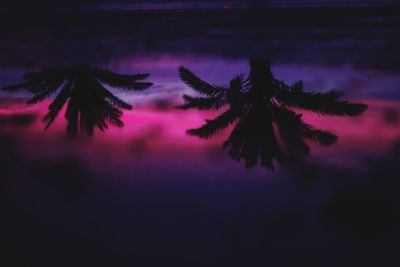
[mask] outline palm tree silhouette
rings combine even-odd
[[[49,128],[59,113],[67,102],[65,117],[67,121],[67,132],[70,137],[75,137],[79,129],[89,136],[93,135],[95,126],[103,132],[111,124],[117,127],[122,127],[123,123],[120,118],[123,115],[121,109],[130,110],[132,106],[112,94],[105,86],[130,90],[144,90],[152,86],[152,83],[142,81],[150,75],[148,74],[137,74],[129,75],[117,74],[107,70],[99,68],[95,68],[85,65],[66,68],[53,68],[38,72],[24,74],[25,83],[3,87],[3,90],[11,91],[24,90],[24,88],[35,95],[27,103],[34,104],[39,103],[58,91],[57,95],[49,106],[49,110],[43,120],[46,125],[45,129]]]
[[[207,139],[212,137],[230,125],[235,125],[228,139],[224,142],[223,147],[231,157],[238,160],[244,159],[246,168],[255,166],[260,158],[261,165],[269,169],[274,169],[273,161],[283,162],[290,151],[302,155],[309,155],[310,149],[305,140],[310,140],[324,146],[333,145],[337,140],[337,136],[329,132],[317,129],[301,120],[302,115],[294,112],[290,108],[302,109],[324,115],[355,116],[360,114],[366,110],[368,105],[348,102],[339,100],[343,93],[331,90],[325,93],[304,91],[302,80],[290,86],[276,79],[272,73],[268,62],[261,59],[250,59],[250,72],[247,79],[240,75],[231,80],[229,86],[221,86],[208,83],[202,80],[189,70],[181,66],[179,70],[180,76],[185,83],[203,96],[195,97],[184,95],[185,104],[178,107],[185,110],[193,108],[204,110],[219,109],[227,105],[226,110],[217,117],[207,121],[202,127],[188,130],[188,134]]]

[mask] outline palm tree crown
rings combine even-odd
[[[70,137],[75,137],[79,129],[84,132],[89,136],[93,136],[95,126],[103,131],[108,127],[108,123],[118,127],[122,127],[123,123],[120,118],[123,115],[121,109],[130,110],[132,106],[112,94],[105,86],[130,90],[143,90],[152,86],[152,83],[142,81],[150,75],[148,74],[139,74],[127,75],[117,74],[107,70],[99,68],[95,68],[85,65],[67,68],[53,68],[38,72],[24,74],[25,83],[4,87],[1,89],[9,91],[24,90],[24,88],[35,95],[27,103],[34,104],[39,103],[58,91],[57,95],[49,106],[49,110],[43,120],[46,125],[46,129],[51,125],[59,113],[67,102],[65,117],[67,121],[67,132]]]
[[[329,132],[317,129],[310,125],[303,122],[301,114],[297,114],[289,108],[302,109],[324,115],[355,116],[360,114],[366,110],[367,105],[349,102],[340,100],[342,93],[333,90],[324,93],[318,92],[304,92],[302,80],[290,86],[275,78],[271,71],[270,66],[266,61],[259,59],[250,59],[250,72],[246,80],[242,74],[233,78],[228,86],[220,86],[203,81],[189,70],[183,67],[179,67],[180,77],[185,83],[202,95],[201,97],[183,96],[186,103],[178,107],[185,110],[192,108],[202,110],[219,109],[227,105],[226,110],[217,117],[207,121],[202,127],[188,130],[188,134],[208,139],[212,137],[224,129],[233,124],[235,125],[229,137],[223,144],[223,149],[227,150],[230,156],[237,160],[244,159],[246,167],[254,167],[260,158],[261,165],[269,169],[274,169],[273,160],[283,162],[285,158],[283,150],[299,153],[303,155],[309,155],[310,150],[304,139],[307,139],[325,146],[334,144],[337,140],[337,136]]]

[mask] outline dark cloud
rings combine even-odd
[[[171,109],[175,107],[176,105],[176,100],[175,100],[168,98],[159,98],[161,99],[156,99],[152,101],[152,105],[155,110],[160,111],[166,111]]]
[[[395,125],[399,123],[399,115],[398,110],[392,107],[391,107],[384,109],[384,117],[383,117],[385,122],[391,125]]]
[[[154,140],[160,139],[164,135],[164,131],[165,131],[163,126],[159,124],[156,124],[151,126],[138,136],[134,137],[131,142],[130,146],[130,150],[131,150],[134,156],[142,157],[148,154],[151,150],[151,142]]]
[[[204,20],[204,14],[200,12],[156,13],[150,15],[138,13],[133,16],[129,13],[86,14],[85,16],[58,17],[54,15],[23,17],[23,20],[14,14],[5,14],[2,19],[7,22],[7,27],[0,28],[0,32],[2,36],[0,60],[2,67],[42,68],[48,66],[82,63],[99,64],[118,58],[137,56],[166,54],[222,56],[231,59],[245,58],[256,55],[267,55],[277,63],[283,62],[321,64],[329,66],[349,64],[361,69],[370,69],[395,72],[400,69],[399,51],[400,37],[398,27],[393,26],[400,21],[396,8],[380,10],[375,8],[372,13],[369,9],[349,10],[341,10],[339,14],[331,11],[323,10],[319,13],[305,9],[298,10],[284,9],[275,10],[260,14],[242,11],[237,13],[233,11],[228,13],[212,12],[207,13],[208,20]],[[29,19],[35,22],[29,24]],[[161,32],[158,25],[162,25]]]
[[[13,109],[17,107],[26,107],[27,105],[28,98],[18,97],[19,98],[9,97],[0,97],[0,108],[3,109],[10,110],[8,109]]]
[[[78,200],[85,196],[88,191],[89,184],[94,180],[94,174],[74,155],[68,155],[67,148],[61,148],[66,144],[58,143],[54,150],[61,149],[64,153],[57,157],[46,156],[45,152],[54,145],[43,140],[39,141],[11,133],[0,133],[0,182],[2,193],[6,192],[10,193],[18,190],[25,191],[17,186],[24,184],[29,190],[34,190],[40,188],[46,188],[48,194],[68,200]],[[32,155],[38,156],[38,159]]]
[[[27,113],[21,113],[21,114],[1,115],[0,116],[0,127],[5,127],[9,126],[14,127],[27,127],[31,125],[35,122],[37,118],[37,114]]]

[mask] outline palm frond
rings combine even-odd
[[[65,105],[67,105],[65,116],[67,123],[67,132],[70,137],[75,137],[79,130],[89,136],[93,135],[96,128],[104,131],[111,124],[117,127],[122,127],[123,123],[121,119],[122,113],[121,109],[130,109],[133,107],[106,89],[106,84],[110,87],[122,88],[136,90],[143,90],[152,86],[152,83],[142,81],[150,75],[148,74],[135,74],[131,75],[117,74],[110,71],[91,67],[87,65],[80,65],[67,68],[53,68],[38,72],[32,72],[24,75],[25,83],[3,87],[4,90],[14,91],[24,89],[34,94],[28,103],[35,104],[45,99],[62,87],[58,94],[49,106],[48,112],[44,117],[45,129],[49,128]]]
[[[236,121],[239,115],[238,114],[235,110],[229,109],[220,115],[216,118],[212,120],[206,120],[206,124],[199,128],[193,129],[188,130],[187,132],[189,135],[193,135],[206,139],[210,138],[218,133]]]
[[[289,151],[294,150],[301,153],[303,155],[309,156],[310,154],[310,148],[305,142],[303,138],[297,133],[291,132],[290,129],[280,124],[279,127],[279,133],[284,143]]]
[[[310,125],[303,123],[303,136],[308,139],[323,146],[327,146],[332,145],[336,143],[338,138],[337,136],[330,132],[317,129]]]
[[[180,67],[179,68],[179,74],[182,81],[190,87],[195,90],[204,95],[215,97],[216,96],[223,96],[226,91],[223,87],[217,86],[206,82],[201,79],[192,72],[184,67],[182,66]]]
[[[141,91],[145,90],[153,86],[153,83],[149,82],[132,82],[128,84],[122,83],[120,84],[116,83],[110,84],[112,83],[108,83],[109,86],[116,88],[124,89],[128,90]]]
[[[193,108],[196,108],[200,110],[203,110],[218,109],[224,105],[225,103],[221,98],[217,97],[194,97],[187,95],[183,95],[183,97],[186,103],[177,107],[177,108],[185,110]]]
[[[301,80],[299,81],[298,81],[291,86],[291,89],[296,92],[303,92],[304,86],[303,81]]]
[[[65,117],[67,120],[67,131],[69,138],[73,138],[77,135],[78,131],[79,116],[79,112],[77,100],[73,98],[71,98],[68,103],[67,108],[65,115]]]
[[[15,91],[24,90],[28,89],[29,84],[27,83],[19,83],[21,84],[17,84],[8,86],[4,86],[3,85],[2,90],[7,91]]]
[[[96,78],[102,80],[100,81],[107,80],[117,80],[138,81],[146,79],[151,75],[147,73],[137,74],[118,74],[111,71],[99,68],[96,68],[92,70]]]
[[[36,104],[40,102],[49,97],[56,91],[58,90],[58,88],[62,85],[63,81],[64,80],[53,80],[53,81],[46,83],[42,88],[40,93],[38,93],[32,98],[28,101],[28,104]]]
[[[286,88],[281,88],[277,94],[277,98],[281,103],[290,107],[298,108],[325,115],[351,116],[355,116],[361,114],[366,110],[368,106],[364,104],[354,103],[346,101],[340,101],[339,99],[342,93],[335,91],[330,91],[325,93],[317,92],[306,92],[294,90],[289,90]]]
[[[68,71],[66,69],[62,68],[51,68],[46,70],[38,72],[32,72],[24,74],[23,77],[27,82],[34,83],[42,82],[52,80],[57,80],[62,79],[62,80],[66,79],[68,75]]]
[[[242,75],[237,75],[237,76],[233,78],[230,82],[230,86],[229,87],[230,91],[242,91],[242,89],[244,82],[244,76]]]
[[[309,153],[309,147],[305,143],[303,139],[307,139],[324,146],[334,145],[337,141],[337,136],[330,132],[317,129],[310,125],[303,122],[301,118],[302,116],[284,108],[280,108],[275,110],[275,114],[276,122],[283,140],[285,142],[290,146],[302,152],[303,154],[308,155]]]
[[[96,92],[107,99],[111,104],[121,108],[123,109],[130,110],[132,109],[132,106],[124,101],[120,99],[113,94],[102,86],[101,84],[97,84],[97,88]]]
[[[223,147],[234,160],[244,160],[246,167],[254,167],[260,159],[261,165],[269,169],[273,169],[275,161],[283,162],[292,156],[309,155],[310,149],[307,140],[326,146],[331,145],[337,142],[337,136],[330,132],[321,130],[303,122],[300,115],[288,109],[291,107],[303,109],[325,115],[355,116],[367,110],[367,105],[340,100],[343,93],[336,91],[330,91],[325,93],[317,92],[305,92],[303,83],[301,80],[290,86],[276,79],[272,72],[268,61],[258,58],[250,60],[250,72],[248,77],[245,81],[241,75],[232,79],[228,88],[215,86],[202,80],[184,67],[179,68],[180,77],[186,84],[207,97],[195,97],[184,95],[185,104],[180,106],[181,109],[196,108],[202,110],[218,108],[222,105],[220,101],[229,105],[229,110],[212,120],[207,120],[205,125],[199,128],[187,130],[188,134],[198,136],[202,138],[210,138],[230,125],[236,123],[228,139],[224,142]],[[288,157],[284,156],[280,144],[284,146],[284,151],[289,153]],[[278,144],[276,133],[279,134],[282,143]]]
[[[270,85],[270,83],[274,80],[273,75],[271,71],[270,64],[267,60],[255,58],[251,59],[250,60],[250,71],[248,79],[248,82],[253,86],[252,90],[260,90],[264,91],[269,89]]]
[[[117,74],[107,70],[101,69],[94,69],[93,72],[94,77],[103,83],[107,85],[115,88],[119,88],[131,90],[144,90],[150,88],[153,84],[150,82],[142,82],[140,81],[146,79],[150,74],[135,74],[131,75]]]
[[[235,127],[232,131],[229,138],[225,141],[223,145],[223,149],[228,151],[229,156],[237,161],[244,159],[246,168],[251,168],[257,164],[258,156],[258,145],[252,137],[248,135],[250,133],[242,120]]]
[[[275,122],[278,128],[278,130],[282,140],[289,150],[295,150],[302,153],[304,155],[309,155],[310,151],[309,146],[305,143],[303,139],[304,131],[303,123],[301,119],[301,115],[295,113],[287,109],[283,108],[277,108],[274,112],[274,116]]]
[[[82,133],[86,133],[86,135],[90,137],[93,136],[94,132],[95,125],[97,125],[98,120],[99,120],[93,112],[93,107],[83,106],[81,106],[79,110],[79,128]]]
[[[228,151],[228,154],[234,159],[238,161],[242,159],[245,161],[245,167],[248,168],[255,166],[258,160],[260,160],[262,166],[268,169],[274,169],[273,161],[276,160],[280,162],[283,160],[283,156],[278,144],[274,131],[271,117],[266,112],[268,111],[261,109],[257,109],[243,117],[239,121],[232,131],[230,137],[223,143],[223,149]]]
[[[122,120],[120,120],[121,115],[122,117],[122,113],[120,110],[113,107],[110,107],[108,110],[108,115],[106,118],[107,122],[111,123],[114,126],[119,127],[123,127],[124,124],[123,124]]]
[[[27,103],[30,104],[36,104],[40,102],[49,97],[52,93],[51,91],[45,91],[45,92],[38,94],[31,98]]]
[[[259,77],[263,77],[266,75],[268,75],[268,77],[272,76],[271,67],[270,68],[270,63],[268,60],[260,58],[252,58],[249,60],[250,70],[249,77],[254,77],[258,76]]]
[[[60,92],[49,106],[49,110],[48,112],[43,119],[43,122],[46,122],[45,129],[48,129],[54,121],[57,116],[62,109],[65,104],[70,96],[72,89],[73,83],[72,81],[68,81],[64,86]]]
[[[231,107],[235,107],[239,108],[242,104],[244,101],[244,96],[245,94],[243,86],[244,82],[244,79],[242,75],[239,75],[230,81],[229,89],[226,94],[227,101],[230,105]]]

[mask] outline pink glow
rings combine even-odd
[[[233,176],[237,178],[250,176],[256,179],[265,179],[265,175],[273,177],[275,174],[260,167],[249,170],[244,168],[243,162],[237,163],[226,155],[221,149],[222,144],[229,134],[229,129],[210,140],[203,140],[186,134],[187,129],[202,126],[204,119],[216,117],[217,112],[203,112],[194,110],[184,111],[173,109],[161,110],[151,106],[140,105],[130,111],[126,111],[122,118],[125,124],[123,128],[109,127],[108,131],[102,132],[96,129],[93,138],[82,136],[73,141],[68,140],[66,132],[66,123],[62,112],[48,131],[43,130],[44,126],[40,119],[46,114],[48,102],[32,106],[22,104],[21,100],[14,101],[6,100],[0,109],[0,117],[16,114],[36,114],[38,118],[33,124],[27,127],[0,126],[1,132],[11,134],[19,139],[19,144],[26,158],[45,161],[49,159],[62,158],[68,155],[74,155],[82,160],[93,170],[102,174],[110,172],[110,177],[114,177],[114,172],[122,171],[121,176],[131,177],[140,172],[146,173],[146,178],[152,173],[157,177],[165,177],[159,173],[168,170],[172,173],[185,173],[187,169],[192,172],[202,174],[202,180],[207,180],[206,177],[212,178],[216,172],[221,172],[224,178],[231,180]],[[384,155],[390,150],[393,142],[400,139],[400,130],[399,123],[389,123],[384,121],[384,112],[389,108],[395,109],[400,115],[400,106],[398,101],[370,100],[357,100],[369,105],[368,111],[356,118],[322,116],[301,111],[304,120],[318,128],[330,131],[339,136],[339,143],[325,148],[311,143],[311,160],[317,160],[330,164],[358,168],[362,162],[362,158],[369,155]],[[178,179],[189,179],[191,176],[183,175]]]
[[[126,111],[122,118],[125,125],[122,129],[111,126],[106,132],[95,131],[94,142],[116,146],[122,146],[138,138],[144,139],[150,137],[153,148],[164,149],[192,150],[207,145],[219,145],[228,133],[223,133],[211,140],[202,140],[198,138],[186,135],[186,129],[197,127],[203,124],[204,119],[216,116],[216,112],[182,111],[171,108],[170,110],[159,110],[147,107],[137,107],[130,111]],[[398,124],[390,124],[384,121],[384,111],[388,108],[395,109],[400,114],[400,104],[395,101],[373,100],[360,101],[369,105],[368,111],[356,118],[324,116],[300,111],[305,121],[319,128],[331,131],[339,136],[339,141],[337,145],[327,148],[314,148],[315,152],[325,151],[329,153],[343,149],[369,153],[378,153],[388,149],[392,141],[400,137],[400,128]],[[34,113],[41,117],[47,112],[47,103],[34,106],[23,105],[19,100],[12,102],[8,100],[8,108],[0,108],[0,115],[9,115],[19,113]],[[29,129],[30,137],[35,136],[39,138],[44,136],[65,134],[66,121],[61,113],[49,130],[43,131],[43,124],[38,120]],[[26,135],[25,129],[22,134]]]

